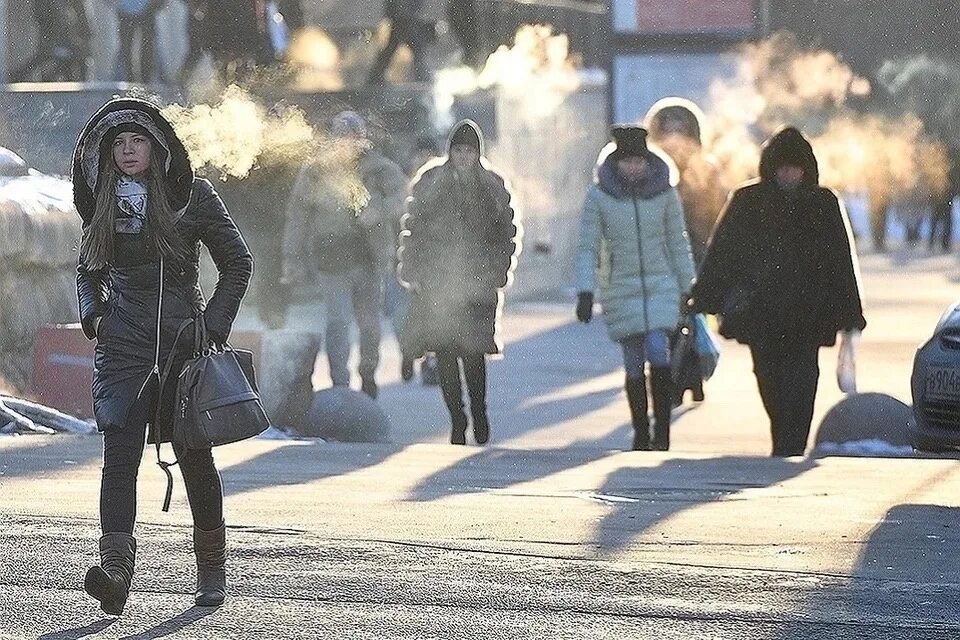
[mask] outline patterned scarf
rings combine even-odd
[[[145,226],[147,213],[147,189],[144,184],[127,176],[122,176],[117,180],[116,193],[118,205],[118,211],[115,223],[115,233],[130,234],[138,234],[142,232]]]

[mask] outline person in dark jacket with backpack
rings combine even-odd
[[[750,346],[760,395],[771,422],[774,457],[795,456],[804,454],[812,419],[819,372],[818,355],[819,347],[834,345],[839,331],[860,331],[865,327],[857,266],[849,224],[836,193],[819,185],[818,165],[812,147],[799,130],[788,126],[770,138],[763,147],[759,169],[760,178],[734,191],[713,234],[690,301],[693,310],[720,315],[720,335]]]
[[[599,287],[599,298],[610,337],[622,346],[626,378],[625,385],[634,431],[632,446],[633,450],[669,450],[673,392],[669,347],[670,335],[678,324],[682,297],[688,291],[695,274],[679,194],[672,185],[670,166],[646,146],[647,130],[637,126],[616,126],[611,130],[615,145],[605,157],[601,154],[596,180],[587,193],[582,215],[576,262],[576,279],[579,293],[575,316],[587,324],[593,317],[594,291]],[[649,362],[655,433],[650,437],[646,373]]]
[[[503,349],[497,336],[504,290],[509,286],[520,248],[519,229],[511,202],[511,195],[502,177],[492,170],[483,155],[483,138],[479,126],[468,119],[457,124],[450,133],[447,155],[425,166],[412,185],[400,240],[398,273],[401,281],[411,292],[410,308],[400,342],[405,356],[416,358],[428,352],[436,354],[439,383],[451,420],[451,444],[464,445],[468,419],[464,412],[462,366],[468,394],[475,442],[482,445],[489,441],[490,427],[487,411],[487,382],[486,355],[500,354]]]
[[[214,344],[225,344],[252,274],[253,261],[245,241],[209,181],[195,177],[185,149],[169,122],[152,103],[136,99],[116,99],[105,104],[88,122],[79,137],[73,160],[74,201],[82,222],[77,283],[80,319],[85,336],[96,340],[93,400],[98,429],[104,433],[104,454],[100,503],[102,535],[99,543],[101,563],[88,571],[83,586],[107,614],[120,615],[128,596],[135,562],[136,482],[149,422],[149,442],[170,442],[175,384],[159,389],[157,374],[171,357],[178,372],[193,349],[193,344],[172,345],[177,330],[185,320],[203,321]],[[225,598],[225,531],[221,480],[209,449],[187,449],[173,444],[184,480],[194,522],[193,539],[198,571],[195,601],[198,606],[218,606]],[[214,293],[206,302],[198,283],[200,243],[207,247],[220,274]]]

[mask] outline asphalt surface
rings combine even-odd
[[[130,600],[122,618],[105,617],[82,591],[82,574],[96,559],[100,440],[97,436],[0,436],[0,638],[748,638],[793,639],[848,638],[943,639],[960,637],[960,466],[949,456],[769,459],[767,427],[744,348],[727,344],[703,405],[678,411],[671,452],[623,452],[629,433],[618,350],[607,342],[601,323],[576,325],[569,304],[515,304],[506,317],[507,357],[491,364],[491,446],[450,447],[438,390],[399,382],[397,358],[386,345],[380,402],[393,422],[393,444],[352,444],[256,439],[216,450],[225,485],[229,544],[229,600],[217,611],[193,608],[189,510],[179,481],[170,513],[160,512],[164,476],[151,462],[152,450],[141,468],[137,571]],[[909,403],[908,380],[913,349],[929,333],[946,304],[960,297],[952,258],[875,258],[863,261],[869,323],[858,364],[861,390],[887,393]],[[831,376],[836,350],[823,350],[816,423],[841,397]]]

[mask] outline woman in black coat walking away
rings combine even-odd
[[[195,177],[185,149],[171,126],[154,105],[134,98],[108,101],[88,122],[80,136],[73,159],[74,202],[83,222],[77,281],[80,318],[85,335],[97,341],[93,385],[94,409],[98,427],[104,433],[104,455],[100,501],[102,536],[99,543],[101,563],[87,571],[84,586],[107,613],[119,616],[127,599],[134,568],[135,553],[136,481],[149,424],[149,442],[170,441],[174,384],[166,384],[160,396],[156,379],[170,357],[181,367],[193,345],[172,348],[176,330],[185,319],[203,320],[214,343],[225,344],[252,273],[253,262],[244,240],[210,182]],[[198,571],[195,603],[200,606],[218,606],[225,598],[225,531],[221,480],[209,449],[190,450],[174,445],[194,520],[193,539]],[[207,247],[221,276],[212,297],[206,303],[197,281],[200,243]]]
[[[810,144],[797,129],[788,126],[766,142],[761,155],[759,180],[737,189],[730,198],[714,232],[693,290],[691,304],[695,310],[721,316],[720,334],[750,346],[761,399],[770,418],[774,457],[803,455],[810,429],[819,374],[818,348],[833,345],[839,332],[859,331],[865,328],[857,267],[849,225],[835,193],[819,185],[818,165]]]
[[[400,240],[399,279],[411,292],[411,307],[402,339],[404,356],[416,358],[427,352],[436,353],[439,380],[443,397],[451,417],[451,443],[465,445],[466,419],[460,370],[461,362],[468,391],[474,438],[478,445],[486,443],[490,435],[486,399],[487,388],[485,355],[501,353],[497,332],[504,290],[510,282],[519,249],[519,227],[510,204],[511,196],[500,176],[488,168],[483,156],[482,134],[477,124],[467,120],[455,125],[448,144],[448,156],[426,166],[413,184]]]

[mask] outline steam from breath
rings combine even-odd
[[[566,250],[558,245],[574,234],[558,233],[557,219],[575,220],[590,178],[596,150],[605,138],[602,112],[584,113],[583,106],[570,99],[583,85],[584,74],[570,50],[568,36],[554,32],[552,27],[541,25],[524,25],[517,31],[512,46],[502,46],[490,56],[479,72],[465,66],[436,72],[434,90],[438,128],[446,129],[453,124],[452,108],[456,97],[495,88],[497,136],[487,152],[495,168],[509,181],[516,209],[522,212],[527,242],[545,252]],[[533,157],[550,159],[544,162],[536,162]]]
[[[456,97],[496,87],[501,95],[524,99],[516,101],[521,109],[512,115],[529,121],[538,121],[556,112],[565,99],[580,87],[580,76],[569,50],[569,38],[564,34],[556,34],[549,25],[524,25],[517,30],[512,47],[502,46],[489,56],[482,69],[478,72],[466,66],[439,70],[435,75],[434,92],[440,128],[446,128],[453,124],[450,112]]]
[[[818,157],[822,183],[842,191],[869,192],[872,201],[886,203],[899,198],[924,198],[941,192],[946,185],[947,163],[944,149],[926,133],[919,118],[909,112],[898,116],[864,115],[851,108],[850,102],[867,97],[872,91],[869,81],[857,76],[831,52],[803,50],[792,34],[780,33],[767,40],[743,47],[738,78],[734,81],[717,81],[711,89],[711,106],[706,117],[711,129],[705,137],[704,148],[717,159],[727,188],[756,175],[760,152],[757,140],[768,136],[784,125],[796,125],[808,135]]]
[[[280,104],[267,108],[242,88],[232,85],[225,90],[221,98],[215,104],[199,104],[191,106],[171,105],[163,109],[186,148],[194,168],[217,171],[222,179],[242,179],[258,168],[297,168],[308,165],[316,169],[312,174],[315,178],[310,186],[316,191],[316,197],[337,198],[355,210],[362,208],[368,196],[359,173],[359,157],[365,146],[365,141],[349,142],[329,137],[311,126],[302,110],[292,105]]]
[[[226,89],[220,101],[214,105],[202,104],[191,106],[170,105],[163,110],[163,115],[170,120],[184,144],[195,168],[206,166],[219,171],[225,176],[245,178],[253,169],[267,162],[284,162],[302,158],[318,141],[303,112],[298,108],[280,105],[268,110],[253,99],[247,92],[233,85]]]

